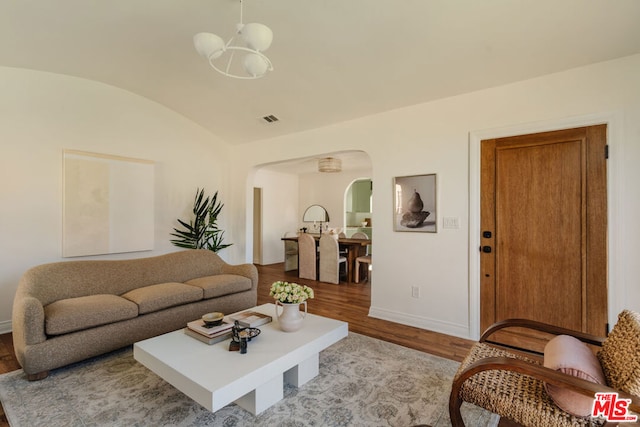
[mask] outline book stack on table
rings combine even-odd
[[[259,312],[253,311],[244,311],[242,312],[236,313],[229,315],[224,318],[224,322],[227,322],[232,324],[236,321],[238,321],[240,327],[247,328],[255,328],[258,326],[263,325],[272,321],[272,317],[268,315]]]
[[[197,339],[210,345],[214,344],[232,337],[233,322],[228,322],[224,321],[220,325],[211,327],[205,325],[204,321],[201,319],[189,322],[184,330],[185,334]]]

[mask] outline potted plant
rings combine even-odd
[[[276,316],[282,330],[286,332],[296,332],[302,325],[303,320],[306,316],[307,312],[307,299],[314,298],[314,293],[313,289],[305,285],[300,285],[296,283],[291,283],[283,281],[277,281],[272,284],[269,295],[274,297],[276,305]],[[300,304],[304,304],[304,313],[300,313]],[[278,306],[282,306],[282,314],[278,311]]]
[[[193,249],[205,249],[217,252],[232,245],[224,243],[224,231],[219,229],[217,225],[217,219],[224,205],[217,200],[218,192],[216,191],[212,198],[205,197],[204,189],[197,189],[192,211],[195,216],[187,222],[179,219],[177,220],[185,229],[180,229],[174,228],[174,232],[170,235],[177,238],[170,240],[172,244],[179,247]]]

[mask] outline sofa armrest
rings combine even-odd
[[[30,296],[25,296],[21,297],[17,297],[14,301],[12,317],[12,332],[15,342],[16,338],[26,345],[33,345],[46,341],[45,326],[45,321],[44,308],[42,304],[37,298]]]
[[[28,346],[38,344],[46,341],[44,308],[41,302],[35,297],[22,295],[19,292],[14,299],[12,317],[12,336],[15,354],[18,361],[23,368],[25,367],[25,354]]]
[[[225,263],[222,267],[221,273],[226,274],[233,274],[243,276],[249,278],[252,282],[252,290],[257,290],[258,282],[258,271],[255,265],[247,263],[245,264],[234,265]]]

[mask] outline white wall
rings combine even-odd
[[[464,337],[476,334],[478,309],[469,302],[476,289],[471,289],[470,270],[470,216],[470,135],[497,129],[527,127],[541,123],[552,128],[555,124],[606,113],[621,118],[610,124],[611,154],[618,157],[609,163],[610,191],[616,194],[609,198],[615,206],[610,206],[610,248],[614,246],[610,261],[610,319],[624,307],[640,310],[640,287],[636,284],[640,273],[640,235],[639,231],[640,201],[638,186],[640,178],[640,72],[640,54],[526,81],[393,111],[302,133],[257,142],[241,146],[245,157],[237,159],[232,184],[237,191],[247,192],[254,178],[249,172],[254,165],[284,159],[281,153],[287,153],[287,158],[299,158],[332,151],[359,150],[367,152],[371,157],[375,192],[373,207],[373,238],[375,249],[371,315]],[[459,217],[461,229],[443,229],[440,222],[438,234],[392,232],[392,177],[427,173],[438,173],[438,217]],[[411,298],[411,286],[420,286],[421,298]]]
[[[0,67],[0,205],[0,333],[10,329],[12,300],[20,277],[25,270],[37,264],[66,260],[61,258],[62,242],[62,149],[72,149],[151,160],[155,162],[155,250],[98,257],[109,259],[143,257],[179,250],[169,243],[169,234],[177,224],[176,218],[188,218],[197,186],[204,187],[211,193],[219,189],[222,201],[226,203],[228,164],[228,146],[194,123],[160,105],[126,91],[92,81],[48,73]],[[225,229],[230,207],[224,207],[220,224]],[[227,242],[234,242],[234,236],[227,232]],[[229,247],[220,253],[224,257],[228,256]]]

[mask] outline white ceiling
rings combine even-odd
[[[5,0],[0,3],[0,65],[55,72],[104,82],[147,97],[197,122],[227,142],[237,144],[306,130],[410,105],[503,84],[640,52],[640,0],[244,0],[244,22],[262,22],[274,31],[273,45],[267,52],[276,70],[260,80],[235,80],[217,74],[194,50],[191,36],[200,31],[214,32],[226,39],[231,36],[239,19],[239,0]],[[261,116],[274,114],[282,120],[272,125],[262,123]]]

